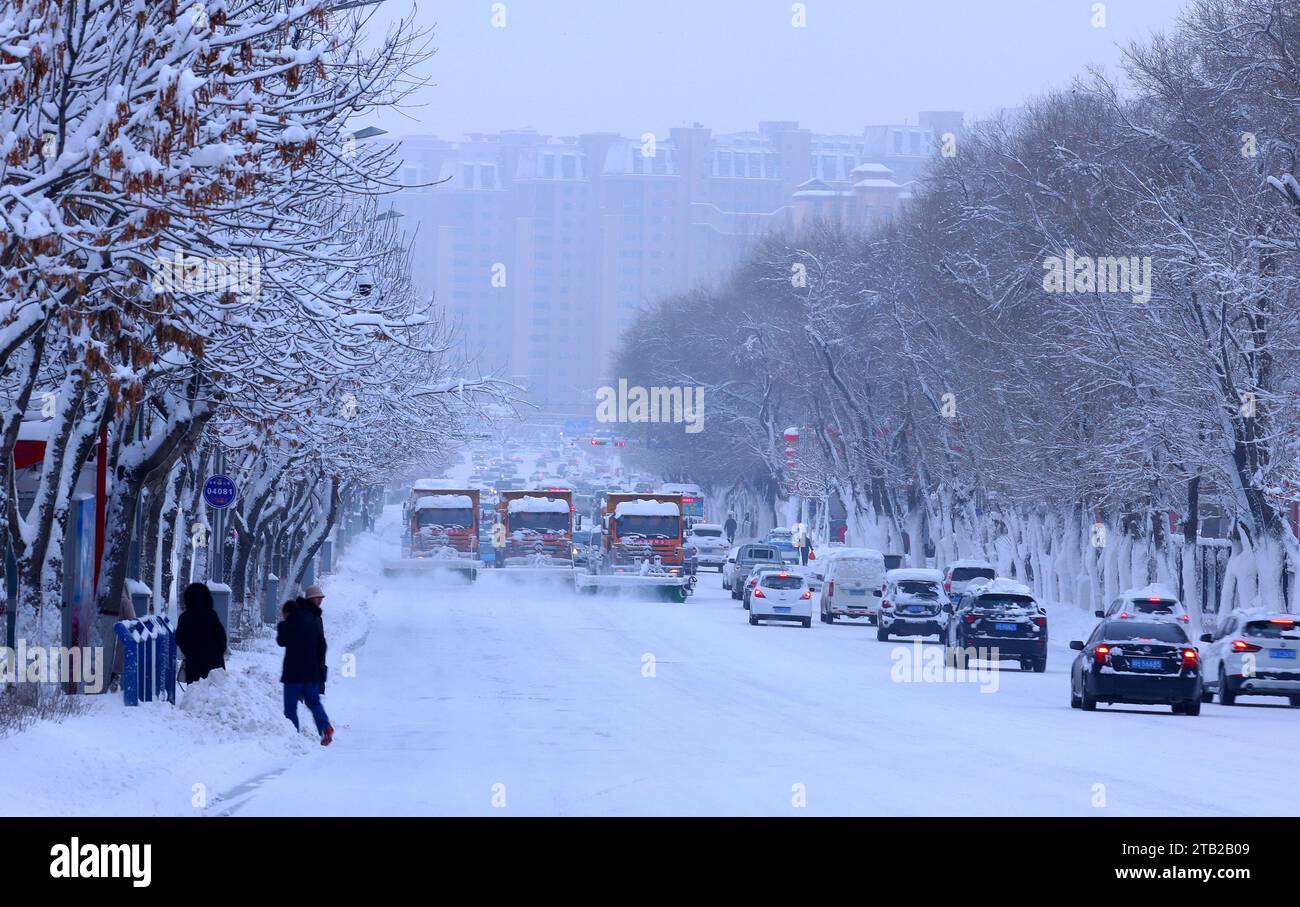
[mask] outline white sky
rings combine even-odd
[[[1124,45],[1170,27],[1188,0],[1107,0],[1104,27],[1093,27],[1094,0],[805,0],[807,27],[793,27],[791,0],[506,0],[498,5],[486,0],[384,0],[371,23],[380,32],[390,20],[410,16],[433,31],[431,43],[438,52],[414,70],[429,81],[403,115],[390,111],[355,119],[355,126],[380,125],[394,135],[433,134],[455,139],[468,132],[528,127],[557,136],[610,130],[632,136],[698,121],[718,133],[754,129],[759,120],[796,120],[815,131],[857,133],[868,123],[914,122],[918,110],[963,110],[969,118],[1019,104],[1044,90],[1065,85],[1091,63],[1116,72]],[[493,6],[504,6],[505,28],[493,27]]]

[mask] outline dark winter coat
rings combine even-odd
[[[305,599],[299,597],[287,607],[288,614],[277,625],[277,644],[285,648],[281,683],[315,683],[324,684],[326,677],[325,663],[327,647],[324,630],[321,609]]]
[[[737,524],[734,518],[729,517],[724,524],[724,530],[729,540],[734,539],[735,533],[737,528]]]
[[[185,589],[184,596],[185,608],[178,619],[176,633],[177,645],[184,658],[186,682],[192,682],[206,678],[212,670],[225,667],[224,656],[227,646],[227,633],[215,611],[211,592],[205,584],[192,583]]]

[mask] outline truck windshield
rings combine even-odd
[[[679,517],[671,516],[627,515],[616,519],[617,531],[620,538],[625,538],[633,536],[640,536],[652,538],[657,537],[668,539],[674,539],[678,537],[679,525]]]
[[[453,528],[467,528],[473,525],[473,512],[469,509],[453,509],[427,508],[417,512],[417,527],[422,528],[430,527]]]
[[[509,516],[511,530],[530,530],[542,532],[563,532],[569,528],[569,517],[568,513],[552,512],[515,512]]]

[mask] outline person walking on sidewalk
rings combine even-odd
[[[303,596],[286,605],[285,616],[277,626],[277,644],[285,649],[281,681],[284,688],[284,714],[298,728],[298,701],[303,701],[311,713],[323,746],[332,744],[334,731],[320,699],[326,679],[326,643],[321,610],[324,594],[320,586],[310,585]]]
[[[228,642],[226,631],[215,611],[212,593],[205,583],[195,582],[188,584],[183,593],[184,609],[177,621],[176,640],[183,657],[184,682],[191,683],[207,678],[212,670],[225,668],[224,657]]]

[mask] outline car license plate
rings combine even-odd
[[[999,632],[1015,632],[1017,629],[1017,625],[1013,623],[994,623],[994,629]]]
[[[1138,658],[1129,658],[1128,663],[1131,668],[1142,670],[1158,670],[1163,667],[1163,663],[1160,659]]]
[[[926,610],[924,606],[910,606],[906,609],[908,613],[915,614],[923,614]]]
[[[855,596],[865,596],[867,590],[863,589],[849,589],[848,591],[850,595]]]
[[[1269,652],[1272,658],[1288,659],[1295,660],[1296,658],[1296,650],[1284,649],[1270,649]]]
[[[790,613],[791,609],[789,606],[777,606],[773,609],[775,613]]]

